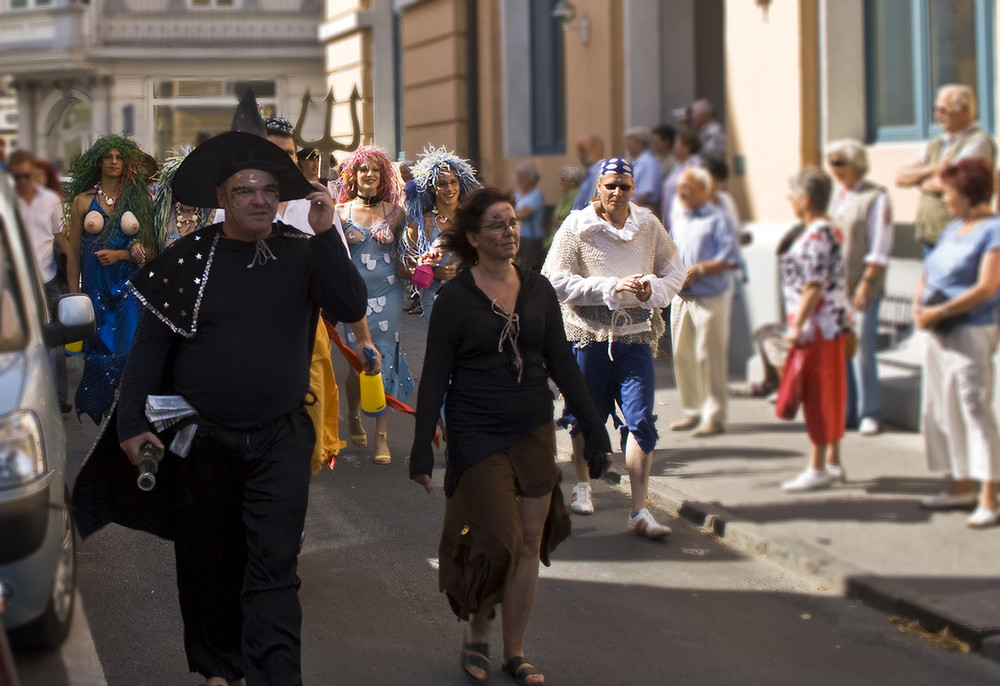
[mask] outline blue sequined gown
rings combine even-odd
[[[119,261],[109,266],[100,265],[95,253],[101,249],[128,250],[134,237],[125,235],[117,224],[109,225],[110,219],[95,197],[87,211],[99,211],[104,219],[105,230],[98,234],[83,233],[81,251],[81,290],[93,300],[96,319],[96,333],[92,338],[83,342],[85,361],[83,374],[75,396],[75,404],[78,417],[86,413],[97,424],[111,407],[139,321],[141,306],[137,298],[127,287],[127,282],[137,270],[137,265],[127,261]]]
[[[358,231],[363,237],[361,241],[349,245],[351,259],[364,280],[368,290],[367,322],[373,342],[382,358],[382,374],[384,391],[404,403],[413,389],[413,380],[399,345],[399,333],[402,319],[403,287],[397,275],[392,245],[381,243],[372,234],[385,223],[385,219],[369,228],[361,227],[348,217],[344,225],[344,231],[348,234],[353,230]],[[357,342],[349,327],[345,327],[346,336],[352,348]]]

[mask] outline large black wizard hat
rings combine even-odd
[[[256,169],[272,173],[278,178],[281,202],[305,197],[314,190],[295,163],[285,151],[263,137],[265,129],[252,91],[248,91],[238,107],[233,122],[233,130],[214,136],[191,151],[177,170],[172,183],[173,194],[180,203],[197,207],[214,208],[219,206],[216,195],[216,187],[237,172],[247,169]]]

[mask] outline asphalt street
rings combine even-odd
[[[651,542],[625,533],[628,500],[613,482],[595,484],[596,515],[573,518],[573,536],[556,551],[551,568],[544,568],[525,648],[529,659],[546,673],[549,684],[896,684],[1000,684],[1000,665],[974,655],[949,652],[899,632],[885,615],[829,591],[819,582],[733,550],[684,520],[671,521],[676,533],[666,542]],[[457,662],[463,632],[437,588],[435,558],[443,505],[443,457],[439,453],[434,492],[429,495],[408,479],[404,461],[411,435],[412,419],[394,415],[389,432],[394,461],[388,467],[373,464],[369,449],[346,449],[332,471],[325,470],[313,480],[305,543],[299,565],[303,611],[303,677],[306,684],[424,685],[465,683]],[[22,682],[31,686],[160,686],[199,683],[185,665],[170,543],[118,527],[108,527],[79,545],[78,585],[83,606],[71,639],[59,654],[17,656]],[[96,436],[96,426],[68,419],[72,475]],[[511,683],[500,672],[499,628],[494,632],[492,683]],[[406,317],[405,340],[418,341],[422,332],[416,317]],[[415,376],[419,376],[421,353],[408,356]],[[570,475],[564,464],[564,489]]]

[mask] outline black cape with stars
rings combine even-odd
[[[255,245],[226,238],[217,224],[179,239],[135,275],[129,285],[146,308],[127,363],[115,409],[82,468],[74,488],[74,512],[81,536],[87,536],[111,521],[171,539],[174,490],[170,453],[163,461],[155,490],[145,494],[136,487],[137,472],[119,448],[119,441],[149,431],[144,408],[148,394],[182,394],[208,422],[239,430],[261,426],[300,407],[308,389],[311,348],[320,307],[341,321],[354,322],[366,315],[368,291],[334,230],[311,237],[278,221],[266,241],[271,257],[262,263],[255,260]],[[171,438],[169,430],[159,435],[168,446]]]

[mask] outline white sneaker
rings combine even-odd
[[[825,470],[815,470],[807,468],[793,479],[782,483],[782,489],[787,492],[792,493],[811,491],[829,487],[831,483],[831,475]]]
[[[846,473],[842,465],[825,464],[825,471],[832,481],[841,483],[846,482]]]
[[[866,417],[861,419],[858,430],[859,435],[864,436],[872,436],[880,433],[881,429],[880,423],[870,417]]]
[[[573,488],[570,505],[570,509],[575,513],[580,514],[593,514],[594,508],[591,497],[591,484],[588,482],[578,482]]]
[[[671,431],[680,431],[693,429],[695,427],[701,422],[700,415],[696,414],[690,414],[674,422],[670,426]]]
[[[967,526],[971,528],[984,528],[1000,524],[1000,508],[992,509],[985,508],[980,504],[967,519]]]
[[[628,518],[628,528],[629,532],[652,539],[659,539],[670,535],[672,531],[670,527],[658,524],[650,513],[647,508],[642,508],[637,514]]]

